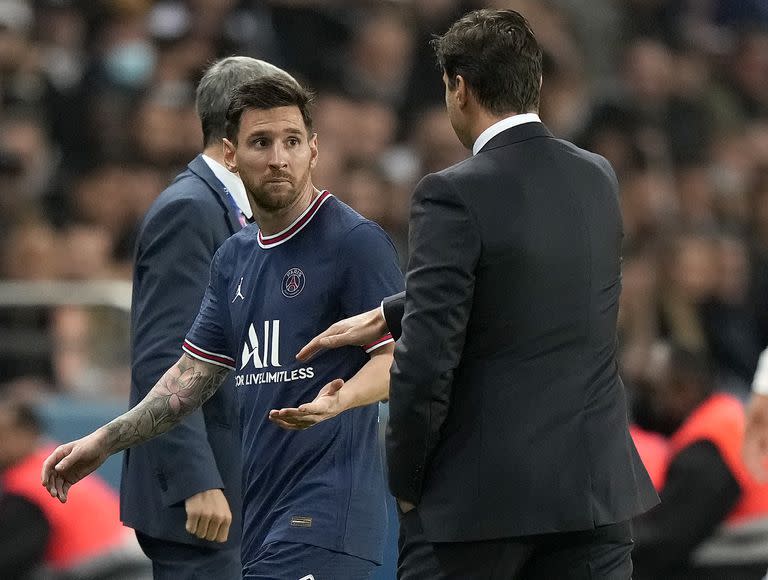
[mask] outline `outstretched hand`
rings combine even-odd
[[[281,427],[290,430],[303,430],[335,416],[345,410],[339,392],[345,383],[342,379],[335,379],[321,389],[313,401],[301,405],[297,408],[286,408],[270,411],[269,420]]]
[[[97,431],[83,438],[57,447],[43,463],[41,475],[41,483],[54,498],[58,498],[61,503],[66,503],[70,487],[97,469],[109,456]]]
[[[374,342],[387,333],[386,323],[380,308],[376,308],[367,312],[339,321],[332,325],[326,330],[314,338],[302,348],[296,356],[298,360],[305,362],[309,360],[325,349],[331,349],[346,346],[362,346]]]

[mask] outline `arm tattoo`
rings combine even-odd
[[[167,431],[180,422],[182,418],[200,407],[206,400],[212,396],[225,379],[229,371],[228,369],[200,361],[185,354],[174,366],[169,369],[141,402],[132,409],[106,425],[108,453],[112,454],[150,439]]]

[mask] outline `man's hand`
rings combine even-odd
[[[44,462],[42,467],[41,478],[42,485],[47,488],[52,497],[58,498],[61,503],[66,503],[70,487],[97,469],[109,456],[105,436],[100,429],[83,438],[57,447]]]
[[[753,475],[759,480],[764,482],[768,480],[768,396],[754,393],[747,408],[746,426],[743,453],[745,464]]]
[[[232,521],[232,514],[226,498],[221,489],[211,489],[199,493],[190,497],[185,500],[185,507],[187,515],[186,528],[187,532],[201,539],[222,543],[226,541]]]
[[[303,404],[296,408],[285,408],[278,410],[271,410],[269,414],[269,420],[287,430],[301,430],[306,429],[320,422],[334,417],[345,410],[339,392],[345,382],[337,378],[323,387],[312,402]]]
[[[331,349],[346,346],[360,346],[374,342],[388,332],[385,319],[379,307],[369,311],[337,322],[313,339],[299,351],[295,358],[301,361],[306,362],[325,349]]]

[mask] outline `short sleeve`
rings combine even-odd
[[[183,350],[188,355],[208,363],[228,368],[234,371],[235,365],[234,352],[231,346],[231,326],[230,315],[226,298],[226,279],[220,269],[225,244],[215,254],[211,264],[209,282],[197,316],[183,343]]]
[[[342,317],[348,317],[379,307],[383,299],[404,290],[404,281],[395,247],[385,232],[377,225],[371,222],[363,222],[352,229],[347,235],[340,251],[339,266],[341,287],[340,292],[342,311]],[[363,347],[369,353],[378,348],[394,341],[390,333]]]

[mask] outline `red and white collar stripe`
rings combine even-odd
[[[325,190],[313,200],[304,212],[300,215],[286,228],[280,232],[266,236],[259,230],[257,237],[260,248],[268,249],[279,245],[289,240],[304,228],[312,219],[319,209],[329,198],[333,197],[329,191]]]

